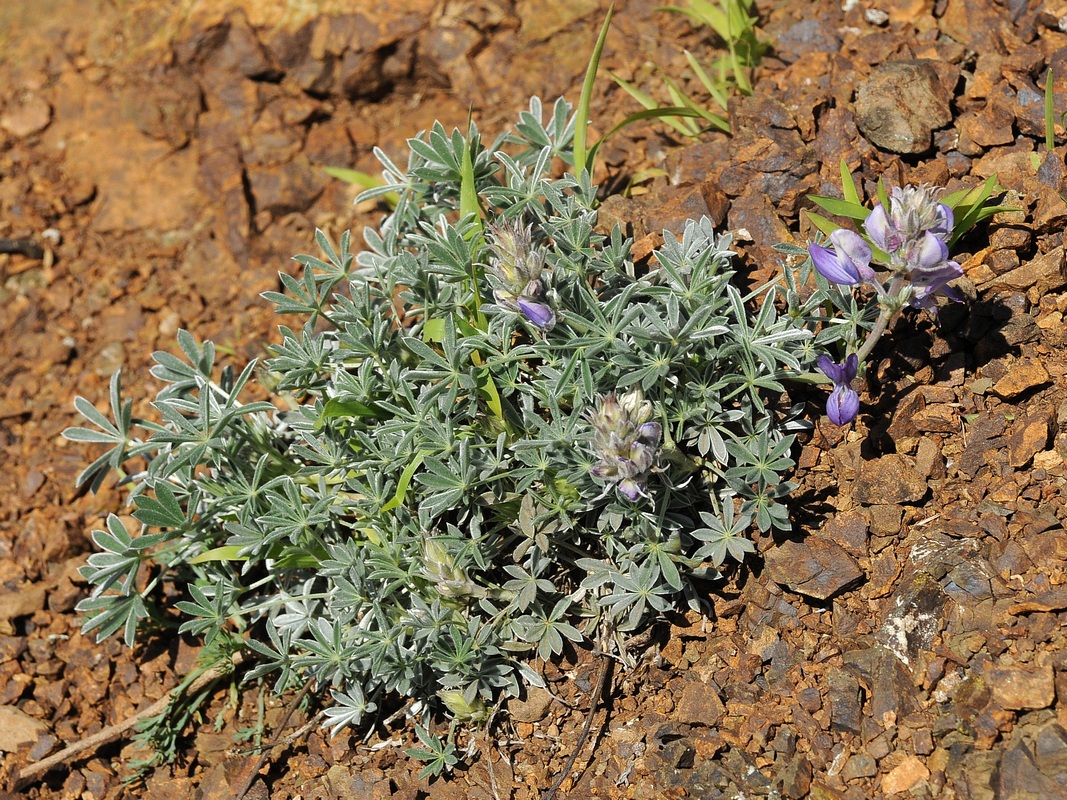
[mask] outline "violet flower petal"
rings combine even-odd
[[[880,204],[877,204],[867,217],[863,224],[865,229],[872,240],[880,249],[884,250],[888,249],[886,243],[892,229],[889,219],[884,207]]]
[[[807,248],[817,271],[832,283],[847,285],[856,285],[860,283],[860,274],[850,259],[845,265],[834,250],[813,243]]]
[[[924,235],[914,254],[916,263],[911,264],[912,270],[929,270],[936,267],[948,258],[949,250],[943,240],[928,230]]]
[[[839,365],[832,360],[830,356],[824,354],[817,359],[816,364],[820,371],[822,371],[830,380],[836,384],[841,382],[843,375],[843,365]]]
[[[858,356],[854,353],[848,356],[843,363],[836,363],[829,356],[824,354],[818,358],[816,364],[819,369],[834,383],[835,387],[849,384],[858,374]]]
[[[840,229],[835,231],[830,235],[830,239],[838,256],[843,262],[846,258],[854,265],[868,266],[873,256],[871,248],[860,235],[850,230]]]
[[[930,229],[930,232],[946,241],[950,238],[954,227],[954,214],[951,208],[945,204],[942,203],[938,205],[938,222],[934,227]]]
[[[910,306],[924,310],[936,312],[937,308],[935,297],[942,296],[954,302],[959,302],[962,298],[958,291],[946,284],[951,281],[963,275],[963,268],[955,261],[945,261],[938,269],[916,275],[911,282],[912,294],[908,301]]]
[[[519,309],[526,318],[539,328],[546,331],[551,329],[555,324],[556,320],[555,315],[551,308],[545,304],[531,300],[524,296],[519,296],[516,301]]]
[[[831,393],[828,399],[826,408],[828,417],[833,424],[840,426],[850,423],[858,414],[860,403],[858,394],[852,389],[844,385],[839,385]]]
[[[846,380],[846,382],[851,382],[857,376],[859,363],[857,354],[853,353],[847,356],[844,365]]]
[[[646,422],[639,427],[638,432],[638,438],[645,444],[655,446],[659,444],[662,432],[661,425],[655,422]]]

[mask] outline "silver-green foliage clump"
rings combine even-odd
[[[748,531],[789,528],[784,499],[799,411],[782,405],[783,377],[800,373],[816,356],[806,314],[779,314],[779,289],[771,285],[747,294],[734,285],[728,236],[715,235],[708,220],[689,222],[680,240],[668,235],[650,271],[635,268],[621,232],[597,233],[594,189],[585,177],[550,177],[553,159],[568,160],[573,128],[568,104],[558,101],[546,125],[536,98],[513,134],[487,148],[473,127],[468,137],[438,127],[412,141],[405,170],[381,155],[388,186],[400,200],[379,229],[366,232],[368,249],[353,258],[346,233],[336,248],[322,232],[315,237],[324,257],[299,256],[304,274],[267,298],[299,319],[258,376],[275,401],[242,404],[237,396],[257,372],[214,368],[214,347],[183,332],[178,339],[186,359],[158,352],[153,375],[167,384],[154,403],[160,423],[135,419],[114,378],[111,422],[81,398],[77,407],[97,428],[68,430],[70,438],[112,445],[81,477],[97,486],[107,472],[141,456],[148,467],[132,476],[134,515],[144,527],[132,538],[115,516],[94,538],[100,550],[82,571],[93,586],[85,629],[104,637],[122,630],[128,643],[145,620],[166,624],[175,618],[159,605],[178,592],[181,630],[210,641],[239,634],[256,662],[251,676],[273,675],[278,692],[309,680],[333,697],[326,724],[337,730],[409,697],[425,723],[436,711],[461,722],[482,720],[495,703],[539,678],[527,661],[559,655],[568,642],[595,641],[626,659],[621,643],[671,607],[704,608],[721,564],[753,550]],[[451,747],[421,728],[425,757],[436,772],[456,761]],[[138,570],[150,558],[160,565],[146,584]],[[482,214],[459,214],[476,200]]]

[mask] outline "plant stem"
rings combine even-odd
[[[862,364],[873,350],[879,340],[886,330],[890,321],[899,312],[901,305],[898,299],[905,279],[902,274],[895,274],[891,280],[889,287],[884,296],[884,301],[880,306],[880,312],[875,324],[863,345],[857,353],[858,360]]]
[[[233,668],[243,662],[243,654],[239,651],[234,653],[229,662],[206,670],[186,687],[180,685],[150,706],[120,722],[83,739],[44,759],[28,766],[19,773],[14,782],[14,791],[23,788],[49,771],[87,751],[92,752],[102,746],[120,738],[142,720],[159,715],[184,691],[188,694],[194,694],[231,672]]]

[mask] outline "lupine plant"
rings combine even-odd
[[[413,139],[405,168],[378,151],[386,181],[364,197],[389,196],[392,210],[355,256],[347,232],[336,242],[317,231],[318,256],[297,256],[301,277],[280,276],[285,292],[266,293],[279,312],[296,317],[263,367],[217,368],[214,345],[180,332],[181,357],[159,351],[152,374],[166,385],[153,403],[159,421],[136,419],[114,376],[110,420],[82,397],[75,405],[94,427],[68,429],[69,438],[110,445],[78,478],[96,488],[115,469],[131,486],[136,532],[111,515],[83,572],[91,587],[84,630],[103,638],[121,631],[130,646],[145,627],[171,626],[228,654],[238,647],[254,662],[247,678],[272,678],[275,692],[308,685],[327,701],[327,728],[365,727],[399,707],[414,718],[426,775],[455,766],[465,729],[486,721],[503,701],[542,681],[534,662],[591,644],[629,664],[626,642],[672,608],[704,610],[727,559],[739,561],[754,549],[751,531],[788,530],[791,452],[805,423],[802,404],[788,399],[785,381],[807,378],[847,325],[830,324],[824,309],[843,305],[859,325],[867,324],[854,299],[819,276],[810,258],[765,286],[744,292],[734,282],[730,236],[716,233],[707,219],[688,222],[679,238],[668,232],[650,267],[636,265],[620,230],[597,230],[596,194],[587,170],[553,179],[553,161],[571,162],[576,119],[562,99],[547,114],[535,97],[512,133],[487,146],[473,124],[466,135],[437,126]],[[834,384],[839,418],[853,414],[856,355],[839,367],[822,365]],[[819,252],[815,266],[836,258],[837,274],[867,275],[863,249],[840,235],[836,251]],[[931,285],[905,256],[896,273],[912,290],[892,289],[895,303],[918,297]],[[891,207],[875,232],[886,247],[902,224]],[[239,397],[252,380],[270,393],[271,401],[244,402]]]
[[[676,606],[702,609],[722,565],[753,550],[747,531],[789,528],[785,499],[801,408],[783,401],[784,379],[802,373],[813,360],[811,321],[787,313],[778,284],[746,293],[733,286],[729,236],[716,234],[707,220],[689,222],[680,238],[668,235],[652,270],[637,268],[620,231],[596,232],[596,195],[587,174],[551,179],[552,161],[573,139],[571,108],[560,100],[546,121],[536,98],[513,133],[488,148],[473,126],[466,136],[437,127],[413,140],[406,169],[379,153],[396,206],[355,257],[346,233],[336,246],[320,231],[315,238],[324,256],[298,256],[302,277],[282,276],[286,292],[267,295],[280,312],[300,317],[262,369],[216,370],[213,345],[179,334],[184,359],[158,352],[153,374],[167,385],[154,402],[161,422],[134,419],[114,377],[112,422],[81,398],[77,406],[97,428],[69,430],[70,437],[112,445],[80,478],[97,486],[107,471],[144,456],[148,466],[129,477],[140,533],[133,536],[112,516],[83,572],[92,586],[85,629],[103,637],[122,630],[129,644],[144,624],[170,624],[165,595],[181,592],[179,631],[209,640],[237,634],[258,661],[250,677],[273,675],[278,692],[308,680],[332,697],[326,723],[335,731],[408,700],[421,721],[422,753],[433,770],[448,767],[447,743],[429,730],[435,711],[464,724],[484,719],[492,705],[540,680],[528,659],[557,657],[568,645],[592,641],[626,661],[624,640]],[[274,402],[243,403],[238,395],[255,375],[274,392]],[[460,214],[468,187],[474,187],[476,212]],[[151,558],[160,567],[146,583],[141,566]]]
[[[842,177],[846,200],[818,197],[810,198],[829,211],[861,221],[864,235],[849,229],[837,227],[817,214],[809,214],[815,223],[829,234],[829,246],[812,242],[807,249],[818,275],[838,289],[829,295],[849,324],[827,327],[819,343],[826,346],[831,337],[841,340],[835,348],[846,352],[840,362],[824,352],[815,363],[833,386],[826,405],[827,417],[838,426],[848,424],[857,416],[861,404],[852,383],[891,322],[908,306],[937,314],[939,298],[957,302],[962,298],[950,283],[964,274],[960,264],[950,259],[950,246],[979,221],[1008,208],[987,202],[994,193],[1003,190],[993,177],[975,190],[958,192],[941,201],[939,189],[926,186],[893,187],[890,194],[879,184],[879,199],[871,211],[858,203],[858,191],[843,162]],[[852,288],[867,289],[871,299],[862,309],[857,305]]]

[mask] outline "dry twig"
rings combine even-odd
[[[253,764],[248,758],[240,772],[240,784],[235,790],[235,800],[242,800],[254,782],[272,749],[280,743],[289,720],[297,707],[307,695],[315,679],[310,679],[288,706],[272,742],[264,747]],[[310,723],[296,733],[301,733],[310,727]],[[251,769],[247,769],[251,762]]]
[[[51,770],[83,754],[91,752],[121,738],[141,721],[163,713],[171,702],[175,701],[183,689],[179,686],[151,705],[122,721],[70,745],[58,752],[21,770],[14,779],[12,791],[19,791]],[[230,673],[243,659],[242,653],[238,652],[232,656],[230,663],[208,669],[184,689],[185,694],[193,695],[210,684]]]
[[[604,693],[612,665],[612,659],[605,653],[601,653],[598,679],[590,701],[590,708],[579,739],[573,751],[551,787],[542,796],[542,800],[554,800],[555,795],[564,781],[571,773],[578,756],[584,747],[588,739],[596,712],[599,708],[599,701]]]

